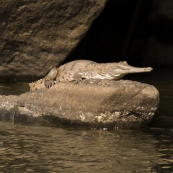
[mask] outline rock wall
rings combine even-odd
[[[59,65],[79,42],[88,30],[90,26],[103,9],[107,0],[76,0],[74,1],[68,0],[12,0],[14,1],[1,0],[0,7],[0,75],[1,79],[16,79],[30,77],[34,76],[39,77],[44,76],[50,69],[53,65]]]
[[[69,0],[12,0],[14,1],[1,0],[0,7],[0,80],[23,80],[33,81],[42,77],[55,65],[59,65],[63,60],[86,59],[91,59],[100,62],[109,62],[127,60],[131,65],[173,67],[172,49],[173,51],[173,2],[170,0],[147,0],[143,1],[140,9],[131,40],[128,47],[127,54],[124,54],[124,46],[129,28],[133,19],[133,15],[136,8],[137,1],[129,0],[75,0],[74,2]],[[84,41],[82,40],[95,19],[94,24]],[[99,16],[103,9],[103,13]],[[68,57],[69,54],[73,56]],[[77,49],[74,48],[78,45]],[[81,40],[83,41],[81,45]]]
[[[126,60],[130,64],[137,66],[169,67],[173,67],[173,59],[172,55],[173,45],[173,1],[169,0],[152,0],[138,0],[140,1],[132,0],[127,1],[123,0],[109,0],[106,6],[101,14],[94,22],[89,32],[81,44],[70,55],[69,60],[73,60],[77,58],[83,57],[83,59],[90,59],[94,60],[98,62],[111,62],[122,61]],[[139,1],[142,2],[140,8],[136,8]]]
[[[169,0],[153,0],[153,2],[151,12],[149,16],[149,20],[151,28],[151,34],[149,38],[146,43],[146,47],[144,48],[143,61],[144,64],[149,64],[156,66],[168,67],[172,67],[173,65],[173,15],[173,1]]]

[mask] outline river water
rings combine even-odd
[[[28,172],[49,173],[63,172],[74,173],[99,173],[131,173],[129,172],[140,173],[173,173],[173,91],[173,70],[169,69],[156,69],[154,72],[146,74],[129,75],[125,78],[154,85],[160,91],[160,104],[155,116],[148,128],[137,130],[123,130],[119,129],[114,131],[94,130],[84,128],[66,127],[50,127],[35,125],[30,125],[14,124],[0,121],[0,173],[24,173]],[[0,84],[0,94],[8,95],[11,94],[19,94],[28,91],[28,84],[24,83],[18,83],[16,84]]]

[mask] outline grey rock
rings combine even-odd
[[[45,76],[48,71],[54,66],[60,64],[80,41],[83,37],[95,19],[101,12],[106,4],[107,0],[74,0],[76,1],[68,0],[55,0],[49,1],[41,0],[21,1],[15,0],[11,1],[1,0],[0,7],[0,17],[1,21],[0,28],[0,73],[1,79],[17,79],[29,77],[38,77]]]
[[[0,121],[6,121],[14,123],[18,123],[16,122],[27,124],[34,124],[39,123],[44,121],[41,116],[34,112],[24,107],[22,107],[18,106],[18,102],[19,96],[13,95],[6,96],[4,95],[0,95]]]
[[[9,121],[14,122],[14,118],[18,109],[17,103],[18,97],[19,96],[12,96],[14,95],[6,96],[0,95],[0,120],[3,121]]]
[[[1,95],[0,96],[0,109],[10,110],[10,109],[14,107],[14,105],[17,105],[18,96],[12,95],[7,96]]]
[[[66,124],[96,128],[104,128],[108,129],[121,128],[139,128],[147,126],[153,117],[156,110],[158,106],[159,100],[159,93],[157,89],[153,86],[133,81],[122,80],[118,81],[102,80],[90,80],[92,79],[79,82],[79,84],[60,82],[62,83],[58,83],[49,89],[42,89],[30,92],[25,93],[18,96],[17,100],[17,104],[19,108],[18,114],[26,114],[29,118],[32,114],[32,118],[40,118],[40,120],[46,119],[54,124]]]

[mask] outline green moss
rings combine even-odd
[[[10,111],[15,113],[19,112],[19,109],[18,105],[14,105],[13,108],[10,109]]]

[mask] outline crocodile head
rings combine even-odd
[[[142,68],[130,66],[125,60],[124,62],[114,63],[110,63],[112,64],[108,67],[107,71],[110,75],[114,77],[115,80],[121,79],[124,76],[131,73],[139,73],[148,72],[152,71],[152,68],[150,67],[146,67]]]

